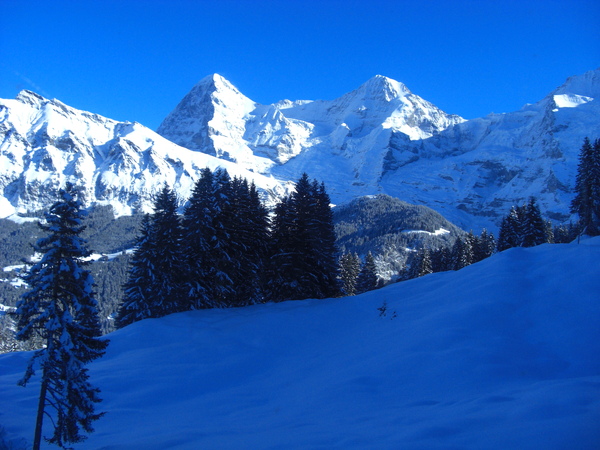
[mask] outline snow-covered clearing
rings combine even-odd
[[[351,298],[289,302],[236,309],[195,311],[139,322],[109,335],[111,342],[106,356],[90,365],[91,381],[102,390],[104,417],[95,423],[96,431],[78,449],[259,449],[263,448],[474,449],[598,449],[600,438],[600,237],[577,244],[545,245],[530,249],[514,248],[457,272],[435,274]],[[5,439],[17,446],[32,439],[39,380],[25,388],[17,387],[31,353],[0,354],[0,424],[5,428]],[[378,308],[388,307],[383,317]]]

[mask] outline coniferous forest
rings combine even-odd
[[[96,206],[90,210],[82,236],[94,252],[112,255],[95,261],[89,266],[98,300],[102,333],[147,317],[157,317],[176,311],[217,307],[233,307],[272,301],[352,295],[378,288],[391,281],[401,281],[440,271],[457,270],[511,247],[570,242],[582,234],[596,235],[600,229],[600,169],[600,140],[586,139],[581,148],[572,211],[575,221],[552,226],[544,217],[534,197],[513,207],[502,220],[497,238],[485,229],[480,234],[452,231],[439,240],[406,241],[405,234],[392,234],[399,225],[393,218],[408,214],[422,223],[413,226],[431,231],[447,225],[426,209],[417,214],[408,205],[383,196],[355,203],[367,213],[358,214],[344,205],[334,217],[324,185],[304,175],[298,180],[295,192],[284,198],[270,211],[264,206],[255,186],[243,179],[230,178],[226,171],[205,169],[189,199],[177,199],[167,185],[156,195],[153,214],[115,217],[110,207]],[[34,221],[17,224],[3,219],[0,240],[5,243],[0,256],[4,266],[33,257],[32,243],[40,237],[40,230]],[[12,337],[13,320],[10,314],[0,316],[1,352],[39,348],[39,341],[19,342]],[[0,285],[4,305],[13,308],[27,287],[19,278],[19,271],[9,271]],[[411,246],[395,276],[381,277],[382,262],[396,254],[392,249]]]
[[[304,174],[297,182],[295,191],[277,204],[272,217],[261,201],[255,186],[244,179],[230,178],[226,170],[218,169],[214,172],[207,168],[202,173],[180,216],[177,212],[178,200],[170,188],[165,185],[154,201],[154,214],[146,216],[142,222],[124,291],[124,298],[115,320],[118,329],[138,320],[194,309],[236,307],[272,301],[335,297],[341,294],[338,278],[338,257],[330,201],[324,186]]]

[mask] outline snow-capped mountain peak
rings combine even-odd
[[[459,117],[446,114],[430,103],[411,93],[404,84],[378,74],[353,91],[333,100],[303,101],[283,100],[270,105],[261,105],[253,102],[242,94],[225,79],[217,75],[213,75],[201,81],[182,101],[160,126],[157,132],[177,144],[242,164],[247,169],[262,173],[272,173],[276,167],[286,163],[312,148],[321,147],[341,151],[355,147],[354,143],[369,135],[372,142],[383,130],[393,129],[413,139],[426,138],[452,125],[464,121]],[[202,103],[202,108],[196,106],[196,102]]]
[[[361,196],[381,193],[433,208],[453,222],[467,229],[494,228],[511,207],[535,195],[544,214],[556,221],[568,220],[579,150],[584,137],[600,137],[600,68],[571,78],[541,100],[512,113],[496,114],[468,121],[444,111],[410,91],[404,84],[381,75],[374,76],[356,89],[333,100],[284,100],[265,106],[248,98],[223,77],[214,73],[198,82],[157,129],[161,137],[139,124],[122,123],[71,108],[57,100],[49,100],[25,90],[14,100],[0,100],[0,187],[3,191],[2,208],[40,209],[49,202],[55,188],[66,179],[82,180],[90,202],[112,203],[125,209],[148,203],[149,195],[167,180],[184,197],[199,168],[225,166],[234,174],[243,174],[274,195],[305,172],[325,183],[334,204],[340,204]]]
[[[17,212],[36,211],[47,208],[57,197],[57,190],[70,180],[82,190],[84,205],[111,204],[118,214],[127,214],[133,211],[150,211],[154,194],[166,183],[175,190],[182,202],[188,198],[201,169],[223,167],[233,176],[239,176],[251,180],[272,199],[284,193],[284,183],[268,177],[246,171],[240,166],[206,154],[192,151],[178,146],[138,123],[120,122],[70,107],[57,100],[50,100],[29,91],[23,91],[13,100],[0,100],[0,193],[0,218]]]
[[[372,98],[384,98],[387,102],[411,93],[409,89],[402,83],[382,75],[376,75],[359,87],[358,91],[364,92],[365,97]]]
[[[570,77],[565,81],[565,83],[558,87],[552,94],[557,95],[568,94],[572,94],[585,97],[595,98],[600,97],[600,68],[589,71],[583,74]]]

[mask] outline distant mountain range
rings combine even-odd
[[[600,137],[600,68],[572,78],[541,100],[514,112],[470,120],[446,113],[411,92],[404,84],[377,75],[355,90],[332,101],[283,100],[268,106],[251,101],[219,74],[202,79],[164,120],[156,133],[137,123],[123,123],[71,108],[56,100],[49,100],[29,91],[22,91],[15,100],[0,100],[0,215],[43,209],[54,199],[56,189],[69,179],[83,188],[86,204],[111,204],[119,215],[150,208],[152,196],[165,182],[174,187],[183,202],[187,198],[201,168],[223,166],[232,174],[252,179],[271,201],[286,193],[304,171],[325,183],[334,203],[341,204],[363,195],[386,194],[414,204],[429,206],[465,229],[495,228],[513,204],[520,204],[532,195],[536,196],[544,213],[557,222],[568,220],[579,150],[585,136]]]

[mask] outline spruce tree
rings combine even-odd
[[[152,217],[152,258],[155,271],[152,286],[154,301],[152,307],[153,317],[159,317],[188,309],[183,294],[182,238],[182,232],[180,220],[177,211],[177,198],[172,189],[165,185],[154,200],[154,213]]]
[[[475,239],[474,243],[473,252],[473,263],[481,261],[491,256],[494,252],[496,248],[496,242],[494,237],[492,233],[490,233],[484,228],[479,236]]]
[[[377,272],[377,267],[373,256],[370,251],[366,256],[357,280],[356,291],[357,294],[361,294],[378,288],[379,282]]]
[[[458,237],[455,242],[452,248],[451,253],[451,266],[452,270],[459,270],[473,263],[473,252],[472,243],[473,239],[468,236],[465,238]]]
[[[150,214],[145,214],[136,243],[136,248],[131,260],[128,279],[124,286],[124,298],[119,308],[115,321],[116,328],[121,328],[137,321],[153,317],[152,307],[155,302],[153,297],[154,295],[152,287],[155,271],[153,254],[154,246],[152,239],[151,223]]]
[[[429,250],[425,248],[421,248],[415,253],[413,255],[408,274],[408,278],[411,279],[421,277],[428,274],[433,273],[432,263],[431,258],[431,254]]]
[[[523,208],[524,213],[521,219],[521,246],[526,247],[533,247],[550,241],[546,222],[543,219],[535,198],[531,197],[528,203]]]
[[[337,256],[332,215],[328,196],[323,185],[315,181],[311,183],[307,174],[303,174],[296,184],[295,191],[276,206],[272,234],[270,264],[271,281],[269,287],[269,297],[275,301],[311,298],[325,298],[339,295]]]
[[[359,256],[355,253],[345,253],[340,257],[339,266],[340,279],[341,281],[343,294],[347,296],[352,296],[356,294],[357,279],[361,268],[361,262]]]
[[[38,450],[41,442],[43,418],[45,414],[52,418],[54,431],[48,442],[63,447],[67,444],[80,442],[87,437],[80,432],[93,433],[92,422],[100,418],[102,414],[95,411],[95,403],[100,402],[99,389],[91,385],[86,364],[102,356],[108,344],[108,340],[100,338],[101,333],[98,315],[98,307],[93,290],[93,280],[89,271],[85,269],[85,258],[90,255],[85,242],[81,237],[84,227],[82,223],[85,214],[74,187],[69,183],[59,191],[60,200],[53,204],[45,217],[46,223],[39,226],[49,235],[36,243],[36,250],[43,255],[40,261],[32,266],[26,277],[30,290],[23,295],[17,306],[18,324],[17,340],[26,340],[38,333],[45,343],[45,347],[35,352],[20,383],[24,387],[35,373],[35,367],[39,366],[41,370],[41,385],[33,447]]]
[[[451,263],[451,252],[449,248],[444,246],[431,252],[431,268],[433,272],[441,272],[445,271],[452,270]]]
[[[264,302],[263,285],[263,280],[268,242],[268,229],[269,223],[268,212],[262,203],[254,184],[249,185],[246,179],[234,178],[231,183],[231,199],[229,203],[230,211],[229,218],[225,224],[228,228],[230,252],[234,263],[230,265],[229,274],[233,284],[233,291],[231,297],[231,306],[242,306]]]
[[[580,151],[578,168],[576,178],[575,192],[576,194],[571,204],[571,212],[579,215],[579,226],[582,233],[594,236],[600,234],[600,140],[596,140],[593,145],[587,137],[584,142]]]
[[[524,212],[523,207],[513,207],[507,216],[503,218],[500,228],[498,241],[497,242],[497,251],[503,251],[510,248],[521,246],[522,242],[522,224]]]

